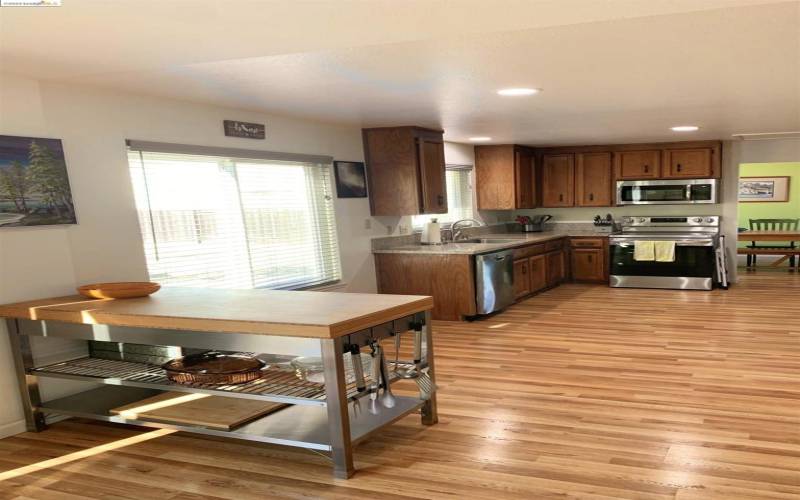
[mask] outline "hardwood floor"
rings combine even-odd
[[[357,474],[350,480],[333,480],[325,458],[305,451],[174,433],[132,443],[118,441],[151,433],[136,428],[74,420],[58,423],[42,434],[26,433],[0,441],[0,471],[0,493],[0,499],[156,498],[176,500],[290,498],[498,498],[787,499],[800,497],[800,378],[800,273],[745,274],[742,283],[728,291],[704,292],[612,289],[594,285],[565,285],[532,298],[482,322],[436,324],[440,424],[430,427],[421,426],[418,415],[406,418],[356,448]],[[65,462],[32,472],[18,468],[56,458]],[[95,447],[107,444],[118,447],[107,451]],[[69,455],[84,450],[92,456]]]

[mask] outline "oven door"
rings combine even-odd
[[[691,180],[658,180],[636,181],[617,181],[617,205],[658,204],[684,204],[717,203],[717,179],[693,179]]]
[[[690,289],[712,290],[715,270],[715,251],[713,239],[680,240],[676,242],[675,262],[634,261],[634,240],[610,238],[610,286],[615,287]],[[647,237],[648,240],[657,239]]]

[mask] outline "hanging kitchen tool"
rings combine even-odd
[[[380,409],[377,402],[378,392],[380,388],[380,361],[379,357],[380,353],[380,346],[374,341],[370,346],[372,350],[371,355],[371,375],[372,381],[369,388],[369,394],[368,411],[373,414],[376,415],[380,413]]]
[[[361,394],[366,391],[366,384],[364,376],[364,371],[360,351],[360,347],[357,345],[351,345],[350,349],[351,359],[355,380],[357,390],[358,394],[354,395],[353,400],[353,406],[354,414],[358,414],[360,410],[360,402]]]
[[[380,401],[383,406],[387,408],[393,408],[396,404],[396,399],[392,393],[390,387],[390,383],[387,364],[385,356],[385,350],[381,348],[380,353],[380,371],[383,389],[383,393],[380,398]]]

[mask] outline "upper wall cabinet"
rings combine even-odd
[[[663,150],[663,178],[704,178],[719,177],[719,153],[718,148],[707,147],[705,148],[697,148],[687,149],[669,148]]]
[[[575,184],[575,154],[543,154],[542,159],[542,206],[547,208],[560,207],[569,207],[574,206],[575,202],[574,194]]]
[[[661,151],[657,150],[642,150],[640,151],[622,151],[616,154],[616,178],[620,180],[641,179],[652,179],[660,177],[661,171]]]
[[[577,153],[576,158],[576,170],[575,197],[577,206],[594,207],[612,206],[612,154],[608,152],[595,152],[593,153]]]
[[[443,131],[407,126],[381,128],[363,129],[363,136],[365,155],[368,171],[369,197],[372,216],[389,216],[446,213],[447,209]]]
[[[488,145],[475,147],[475,163],[476,189],[478,208],[482,210],[506,210],[528,208],[533,208],[537,206],[536,173],[532,149],[526,147],[513,145]]]

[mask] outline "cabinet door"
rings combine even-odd
[[[712,162],[712,150],[708,148],[697,149],[665,150],[664,155],[665,177],[672,178],[707,178],[712,177],[713,173]]]
[[[577,281],[605,281],[604,249],[574,248],[571,253],[571,266],[573,279]]]
[[[529,294],[531,292],[529,278],[528,259],[520,259],[513,262],[513,278],[515,297],[519,298]]]
[[[595,206],[600,207],[612,205],[612,172],[611,153],[602,152],[600,153],[582,153],[577,155],[576,170],[576,206]]]
[[[617,162],[617,179],[643,179],[656,178],[660,177],[660,170],[661,164],[660,159],[660,151],[654,150],[648,151],[624,151],[616,154]]]
[[[574,205],[574,161],[575,159],[573,154],[559,154],[555,155],[543,155],[542,160],[542,207],[569,207]]]
[[[529,258],[529,263],[528,268],[530,288],[530,292],[536,292],[546,287],[547,285],[547,264],[545,255],[537,255]]]
[[[536,206],[535,192],[535,181],[533,156],[529,153],[525,151],[515,151],[515,194],[516,208],[533,208]]]
[[[565,263],[563,251],[558,251],[545,254],[547,269],[547,286],[553,286],[563,281],[565,272]]]
[[[420,176],[422,199],[421,213],[447,213],[448,209],[447,204],[444,152],[443,142],[418,138]]]
[[[478,209],[483,210],[511,210],[516,208],[516,199],[515,186],[517,182],[515,178],[515,148],[511,145],[484,145],[474,147],[475,159],[475,186]]]

